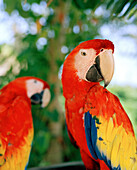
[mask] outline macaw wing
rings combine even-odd
[[[75,147],[76,148],[78,148],[77,142],[76,142],[68,128],[67,129],[68,135],[71,142]]]
[[[136,141],[130,122],[126,115],[124,118],[125,113],[117,97],[110,93],[105,95],[107,95],[107,101],[105,96],[104,98],[103,98],[101,103],[99,103],[99,111],[95,104],[92,101],[93,98],[91,98],[91,103],[89,99],[87,99],[87,104],[86,109],[88,110],[84,115],[84,124],[87,143],[90,152],[93,158],[97,160],[98,159],[102,160],[106,163],[109,168],[115,170],[115,169],[119,170],[122,169],[124,170],[137,169],[137,158]],[[118,119],[118,118],[118,113],[121,117],[121,124]],[[109,112],[110,105],[112,106],[111,111],[110,109],[111,115]],[[90,98],[91,96],[93,97],[91,93]],[[91,106],[92,103],[92,108]]]
[[[3,154],[0,158],[0,165],[2,170],[11,169],[24,169],[28,161],[31,148],[31,145],[33,137],[33,126],[32,122],[31,109],[29,103],[24,98],[19,96],[20,97],[16,97],[9,105],[7,110],[6,108],[5,110],[2,114],[3,116],[1,120],[0,118],[0,143],[1,145],[0,150],[0,154]]]
[[[71,133],[71,131],[70,131],[68,126],[67,125],[67,117],[69,114],[68,115],[68,110],[66,108],[66,126],[69,138],[71,142],[75,148],[79,148],[76,141]]]

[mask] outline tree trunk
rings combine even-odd
[[[50,73],[48,82],[49,82],[54,85],[54,96],[55,94],[54,100],[50,104],[49,108],[52,113],[53,109],[57,111],[59,115],[59,119],[58,122],[51,122],[50,125],[50,130],[53,137],[51,141],[51,144],[47,155],[45,159],[46,159],[46,161],[52,163],[50,164],[54,164],[59,163],[63,161],[63,157],[62,136],[62,131],[65,119],[64,118],[64,110],[63,110],[59,101],[59,99],[61,95],[61,88],[60,83],[61,83],[58,77],[58,71],[57,59],[64,61],[64,56],[61,52],[61,48],[62,46],[65,42],[65,34],[64,19],[67,12],[68,6],[69,4],[64,2],[64,1],[61,0],[57,2],[60,4],[55,8],[55,12],[56,18],[55,16],[52,24],[56,24],[56,23],[60,24],[60,29],[58,33],[57,38],[51,39],[50,39],[48,52],[48,56],[50,56],[50,67],[51,72]]]

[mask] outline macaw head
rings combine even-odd
[[[48,84],[44,80],[34,77],[22,77],[18,78],[14,80],[10,83],[8,84],[10,85],[6,85],[12,87],[12,90],[14,87],[14,92],[19,95],[25,94],[30,99],[32,104],[41,104],[41,107],[46,107],[48,104],[50,100],[50,96],[51,97],[49,88],[50,88]]]
[[[80,80],[84,80],[90,82],[99,82],[103,80],[104,80],[104,87],[106,87],[110,82],[112,78],[114,71],[114,60],[113,56],[114,50],[114,46],[112,42],[108,40],[94,39],[95,40],[91,40],[83,42],[76,47],[69,55],[64,63],[64,67],[63,71],[68,69],[70,71],[71,68],[76,71],[74,71],[77,75],[79,79]]]

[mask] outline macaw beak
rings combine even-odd
[[[47,106],[50,100],[51,95],[50,94],[50,90],[47,88],[43,90],[42,89],[41,93],[37,93],[33,95],[32,95],[30,99],[31,99],[31,103],[34,105],[39,104],[41,104],[42,109],[43,108]]]
[[[112,50],[107,50],[103,52],[97,56],[95,60],[95,64],[90,67],[86,75],[86,79],[89,81],[94,82],[99,82],[103,80],[104,80],[104,88],[107,87],[111,80],[113,76],[114,70],[114,58],[112,52]]]

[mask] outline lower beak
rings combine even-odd
[[[95,64],[90,67],[86,75],[86,79],[89,81],[94,82],[99,82],[103,80],[104,80],[104,87],[108,87],[107,86],[110,82],[113,76],[114,70],[114,58],[112,52],[112,50],[107,50],[105,51],[96,57],[95,62]]]
[[[49,102],[51,97],[50,90],[47,88],[46,88],[43,93],[42,100],[41,108],[42,107],[43,108],[47,106]]]
[[[31,103],[34,105],[38,104],[42,104],[41,105],[42,108],[47,106],[50,100],[50,92],[48,88],[44,89],[41,93],[37,93],[33,95],[32,95],[30,99],[31,99]]]

